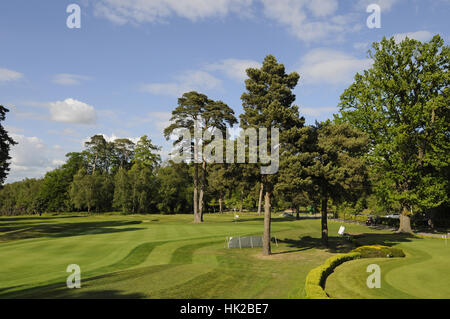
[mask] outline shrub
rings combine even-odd
[[[346,261],[360,258],[361,254],[358,252],[352,252],[345,254],[341,254],[328,258],[325,263],[311,270],[308,274],[306,278],[305,287],[305,293],[307,298],[314,299],[327,299],[329,298],[323,289],[327,277],[332,273],[335,268]]]
[[[384,258],[401,257],[405,257],[404,253],[401,249],[389,247],[388,246],[376,245],[373,245],[369,246],[362,246],[355,249],[353,251],[361,254],[361,258]]]

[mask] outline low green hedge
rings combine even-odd
[[[353,252],[357,252],[361,254],[361,258],[384,258],[401,257],[405,257],[405,256],[404,252],[400,249],[386,246],[378,245],[373,245],[369,246],[362,246],[357,248],[353,250]]]
[[[341,254],[328,258],[325,263],[311,270],[308,274],[306,278],[305,287],[305,293],[307,298],[312,299],[329,299],[328,295],[327,295],[323,289],[326,279],[333,271],[336,267],[345,262],[351,260],[360,258],[361,254],[358,252],[352,252],[345,254]]]
[[[333,272],[336,267],[347,261],[362,258],[382,258],[401,257],[405,257],[404,253],[401,249],[378,245],[373,245],[369,246],[362,246],[357,248],[346,254],[341,254],[328,258],[325,263],[311,270],[306,277],[305,290],[306,298],[313,299],[329,299],[329,297],[324,290],[326,278]]]
[[[368,216],[364,214],[354,214],[348,213],[344,214],[344,212],[338,212],[337,215],[338,218],[344,220],[360,222],[366,222]]]

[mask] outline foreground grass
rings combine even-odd
[[[278,246],[273,244],[273,256],[261,257],[261,249],[225,249],[225,238],[229,236],[262,234],[263,218],[252,215],[243,215],[238,223],[233,222],[233,215],[206,215],[204,224],[192,224],[192,215],[183,215],[77,216],[72,214],[61,216],[25,217],[0,217],[0,298],[255,298],[302,298],[305,279],[308,272],[334,254],[348,251],[354,247],[343,239],[334,237],[341,224],[330,222],[330,250],[320,246],[320,220],[298,220],[273,217],[273,234],[278,240]],[[409,245],[414,241],[393,235],[385,231],[373,231],[361,225],[347,225],[347,232],[364,233],[374,240],[389,239],[393,245]],[[66,289],[66,269],[69,264],[77,264],[81,267],[82,289]],[[442,280],[435,283],[438,289]]]

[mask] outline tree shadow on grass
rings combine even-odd
[[[120,270],[125,268],[122,262],[119,262],[96,271],[105,273],[84,278],[82,275],[81,282],[81,288],[68,289],[66,285],[66,278],[60,278],[57,282],[42,284],[40,286],[32,287],[25,285],[4,288],[0,289],[0,299],[94,299],[131,299],[146,298],[145,295],[137,293],[129,293],[125,294],[115,289],[103,289],[102,287],[121,282],[132,280],[136,280],[140,277],[160,272],[178,266],[174,264],[170,265],[165,264],[149,266],[135,269],[130,269]],[[140,262],[136,260],[136,263],[128,263],[127,267],[131,267]],[[129,259],[128,255],[124,260]],[[132,284],[129,288],[133,289]],[[17,288],[23,288],[18,291]]]
[[[280,254],[304,251],[312,249],[325,249],[333,253],[345,253],[351,251],[354,247],[353,243],[343,238],[337,237],[329,237],[328,242],[328,247],[324,246],[322,242],[321,238],[315,238],[308,236],[303,236],[298,240],[290,239],[278,240],[278,242],[288,244],[286,246],[297,249],[288,251],[275,253],[273,254]]]
[[[279,218],[272,218],[271,221],[272,223],[285,222],[289,222],[296,221],[296,218],[294,217],[281,217]],[[243,222],[262,221],[264,220],[264,216],[260,216],[262,217],[248,218],[239,218],[237,221],[237,223]]]
[[[130,227],[119,229],[113,227],[120,227],[141,224],[143,221],[100,221],[98,222],[63,223],[48,224],[31,226],[27,225],[17,225],[16,229],[10,230],[11,227],[0,227],[0,232],[8,230],[8,233],[0,234],[0,242],[25,239],[44,237],[56,238],[61,237],[67,237],[94,234],[100,234],[122,232],[140,230],[145,228]]]
[[[13,299],[15,298],[22,299],[142,299],[147,297],[144,294],[135,292],[127,293],[119,290],[111,289],[107,289],[91,290],[83,291],[83,287],[70,289],[65,287],[51,293],[45,292],[40,293],[36,292],[34,295],[16,296],[9,297]]]
[[[364,233],[360,234],[356,234],[351,236],[352,240],[356,246],[373,245],[393,246],[397,244],[406,242],[410,242],[414,239],[420,239],[410,234],[402,233]]]
[[[72,296],[68,294],[65,296],[59,298],[61,299],[142,299],[146,298],[146,295],[139,293],[127,293],[122,291],[116,290],[107,290],[89,291],[83,292],[75,291]]]
[[[299,240],[290,239],[278,240],[278,242],[287,244],[288,247],[297,248],[294,250],[273,253],[276,254],[283,254],[309,250],[312,249],[321,249],[333,253],[347,253],[357,247],[367,245],[375,245],[392,246],[404,242],[409,242],[416,237],[408,234],[391,233],[393,234],[371,233],[363,233],[361,234],[350,235],[349,237],[336,237],[330,236],[328,240],[328,247],[325,247],[322,243],[321,238],[315,238],[308,236],[301,237]]]

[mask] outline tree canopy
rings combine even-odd
[[[414,209],[436,207],[448,201],[449,187],[450,119],[450,96],[449,79],[450,49],[444,43],[441,37],[436,35],[430,42],[424,43],[408,38],[398,44],[393,38],[374,43],[370,55],[374,61],[373,67],[361,74],[356,74],[354,83],[342,94],[340,103],[341,113],[340,120],[348,122],[368,135],[371,147],[366,156],[373,170],[376,190],[390,201],[400,202],[402,213],[400,231],[411,232],[409,216]]]

